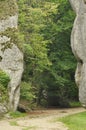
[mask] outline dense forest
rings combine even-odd
[[[22,79],[21,88],[21,101],[27,101],[29,106],[31,107],[36,106],[53,107],[59,106],[62,107],[66,107],[70,106],[70,102],[74,101],[78,101],[78,90],[75,84],[74,77],[75,70],[76,66],[76,60],[73,55],[71,50],[70,39],[71,31],[73,24],[73,23],[75,16],[74,12],[72,10],[68,0],[37,0],[18,0],[19,12],[19,24],[20,34],[23,42],[24,62],[24,71]]]

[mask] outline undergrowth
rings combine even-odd
[[[26,113],[22,113],[18,111],[14,112],[10,112],[9,115],[13,118],[25,117],[26,115]]]

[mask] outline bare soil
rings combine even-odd
[[[68,116],[66,115],[71,115],[77,113],[85,111],[85,109],[83,108],[71,108],[69,109],[54,109],[40,110],[36,110],[32,112],[29,112],[26,117],[22,118],[14,119],[5,119],[0,121],[0,130],[68,130],[68,128],[62,123],[58,121],[55,121],[55,119],[57,119],[61,117]]]

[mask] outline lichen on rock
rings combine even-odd
[[[14,111],[16,110],[18,105],[20,93],[20,89],[19,84],[20,84],[23,71],[23,59],[22,44],[20,39],[19,41],[19,37],[18,24],[18,10],[16,2],[16,0],[1,0],[0,3],[0,69],[2,70],[9,75],[10,79],[10,82],[8,84],[8,93],[9,97],[8,104],[9,107],[8,108],[9,110]],[[3,105],[0,105],[0,111],[1,111],[5,110],[5,106],[4,108]],[[2,109],[4,110],[1,110]]]

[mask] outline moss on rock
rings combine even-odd
[[[3,32],[0,33],[1,36],[6,36],[10,38],[10,42],[3,43],[5,44],[5,45],[2,51],[3,51],[8,48],[11,48],[12,47],[12,43],[13,43],[18,46],[18,47],[22,52],[23,50],[23,42],[24,40],[23,35],[21,35],[18,29],[14,28],[9,28]]]
[[[0,0],[0,19],[3,20],[1,19],[6,19],[7,17],[15,15],[18,11],[17,4],[16,5],[16,0]]]

